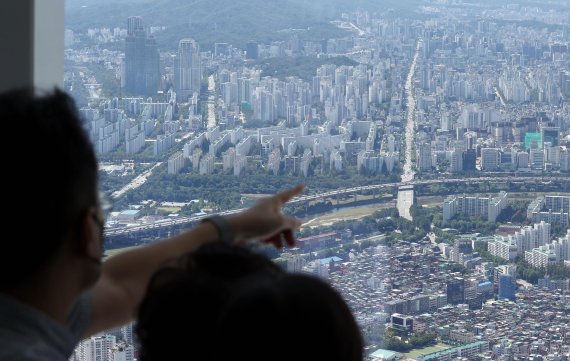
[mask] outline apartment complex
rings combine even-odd
[[[498,216],[507,205],[507,200],[508,194],[502,190],[497,196],[481,196],[451,195],[446,198],[443,204],[443,220],[446,221],[451,219],[460,213],[470,217],[476,217],[481,216],[486,218],[490,222],[495,222]]]

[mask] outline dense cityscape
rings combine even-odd
[[[312,29],[282,29],[279,40],[244,39],[239,43],[198,41],[187,31],[172,41],[168,24],[128,13],[121,26],[67,28],[65,35],[65,89],[75,98],[99,159],[101,189],[114,205],[106,220],[108,255],[170,235],[212,213],[231,213],[250,205],[259,197],[299,183],[307,184],[307,194],[293,200],[286,210],[304,220],[295,249],[262,249],[287,271],[314,274],[330,282],[346,299],[362,330],[367,360],[570,360],[570,82],[570,9],[565,2],[518,4],[436,0],[419,3],[412,11],[354,9],[336,14],[318,41],[306,35]],[[137,356],[132,324],[83,341],[76,350],[72,360],[134,360]]]

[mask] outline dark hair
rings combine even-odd
[[[3,217],[4,229],[13,228],[14,238],[4,237],[0,267],[0,287],[12,287],[39,273],[48,264],[60,247],[63,240],[69,232],[74,230],[84,209],[97,202],[97,163],[93,148],[81,124],[80,117],[72,99],[65,92],[58,90],[38,96],[32,89],[19,89],[0,94],[0,119],[5,137],[13,137],[21,141],[4,156],[4,205],[7,216]],[[15,228],[17,224],[29,225],[21,228]]]
[[[164,267],[152,279],[146,296],[139,310],[137,332],[141,346],[140,357],[141,361],[151,361],[171,359],[184,359],[200,361],[236,359],[253,360],[312,360],[319,359],[351,361],[362,361],[363,342],[358,327],[348,307],[337,292],[323,281],[312,276],[285,273],[266,257],[246,249],[219,244],[210,244],[202,247],[185,258],[181,267]]]

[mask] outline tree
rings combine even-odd
[[[536,268],[532,266],[526,261],[523,259],[517,260],[517,277],[522,279],[533,284],[536,284],[540,278],[544,277],[547,271],[543,268]]]
[[[411,346],[402,341],[401,340],[394,337],[390,337],[385,339],[385,341],[384,348],[392,351],[399,352],[407,352],[411,350]]]
[[[436,343],[437,335],[435,334],[419,333],[415,333],[409,340],[409,341],[413,348],[422,348],[428,346],[433,345]]]

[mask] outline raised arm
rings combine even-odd
[[[167,260],[180,256],[197,248],[206,243],[219,241],[218,231],[213,224],[206,222],[199,225],[192,229],[177,236],[146,246],[122,253],[109,259],[104,263],[101,277],[92,290],[92,315],[90,324],[84,336],[88,336],[127,323],[134,318],[138,306],[144,296],[149,279],[160,266]],[[282,247],[285,242],[290,246],[294,245],[293,230],[299,227],[301,223],[295,218],[286,216],[281,213],[282,206],[292,198],[302,192],[304,186],[297,187],[264,199],[245,211],[226,218],[235,236],[234,243],[242,244],[252,239],[259,239],[265,242],[273,244],[277,247]]]

